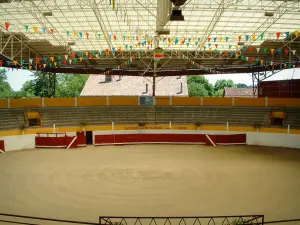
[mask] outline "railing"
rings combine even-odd
[[[12,214],[0,213],[0,222],[11,224],[36,225],[48,224],[55,225],[75,224],[96,225],[260,225],[276,223],[299,222],[300,218],[283,220],[269,221],[265,221],[264,215],[247,215],[225,216],[211,216],[177,217],[124,217],[104,216],[100,216],[98,222],[77,221],[73,220],[55,219],[52,218],[29,216]]]

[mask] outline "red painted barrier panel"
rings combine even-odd
[[[65,133],[46,133],[44,134],[38,133],[36,137],[35,138],[35,146],[38,147],[54,147],[58,148],[67,147],[66,141],[66,137],[67,137]]]
[[[76,142],[77,140],[77,146],[86,146],[86,136],[84,132],[83,131],[81,132],[77,132],[76,134],[77,138]]]
[[[111,135],[95,135],[95,145],[109,144],[120,143],[192,143],[205,144],[211,146],[217,145],[218,143],[223,144],[246,144],[246,134],[223,135],[219,135],[191,134],[119,134]]]
[[[78,137],[76,136],[70,136],[66,136],[66,143],[67,147],[71,148],[77,148],[78,146],[78,141],[77,143]],[[76,137],[75,141],[74,139]],[[70,147],[69,146],[70,144]]]
[[[5,149],[4,140],[0,140],[0,150],[1,150],[5,152]]]
[[[246,134],[233,134],[229,135],[217,135],[216,142],[218,144],[246,144]]]

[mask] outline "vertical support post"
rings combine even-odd
[[[169,128],[171,131],[172,127],[172,122],[170,120],[169,124]]]
[[[235,99],[236,98],[232,97],[232,106],[235,106]]]
[[[77,97],[74,97],[74,106],[77,107],[78,105],[78,101]]]
[[[265,107],[268,107],[268,97],[265,97]]]
[[[116,130],[114,128],[114,122],[112,122],[112,131]]]
[[[169,104],[170,106],[173,105],[172,100],[172,96],[169,96]]]
[[[43,96],[42,99],[42,107],[45,107],[45,100]]]
[[[109,96],[106,96],[106,105],[109,106],[110,105],[109,102]]]
[[[227,122],[226,125],[226,130],[228,133],[229,129],[229,122]]]
[[[288,125],[288,131],[287,129],[289,135],[290,133],[290,125]]]
[[[138,97],[138,106],[140,106],[140,96],[136,96]]]
[[[8,103],[8,108],[11,108],[11,99],[9,98],[7,99]]]
[[[200,104],[202,107],[203,105],[203,97],[201,95]]]
[[[53,133],[56,133],[56,127],[54,123],[53,126]]]

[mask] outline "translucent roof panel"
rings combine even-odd
[[[94,50],[103,51],[107,49],[129,49],[145,50],[154,48],[154,38],[157,28],[158,15],[157,10],[161,5],[162,0],[115,0],[115,7],[110,0],[31,0],[15,1],[9,3],[0,3],[0,18],[2,22],[2,30],[5,30],[4,21],[10,24],[9,32],[22,33],[31,40],[45,40],[54,45],[67,46],[69,42],[76,42],[70,47],[75,51],[89,51]],[[258,45],[267,39],[277,39],[276,33],[281,32],[279,40],[285,39],[287,32],[291,33],[300,28],[300,2],[293,0],[274,0],[270,1],[260,0],[188,0],[181,8],[186,21],[170,21],[166,23],[165,28],[170,30],[170,35],[160,35],[160,46],[165,49],[184,50],[194,51],[205,48],[220,49],[235,49],[239,42]],[[273,16],[265,16],[265,12],[272,12]],[[45,16],[44,13],[52,13],[52,16]],[[257,38],[263,33],[263,39]],[[211,44],[207,43],[210,37]],[[252,34],[256,37],[252,40]]]

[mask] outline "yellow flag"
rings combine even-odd
[[[54,66],[56,67],[57,63],[58,62],[54,62]]]
[[[220,42],[222,42],[223,38],[221,36],[220,38]]]
[[[240,46],[236,45],[236,50],[238,50],[238,47]]]
[[[35,33],[37,33],[38,29],[38,27],[34,26],[33,28]]]
[[[85,55],[88,56],[89,54],[89,52],[85,52]]]
[[[32,66],[30,64],[29,66],[29,70],[32,70]]]
[[[209,49],[210,53],[212,50],[211,46]]]
[[[235,55],[236,60],[239,56],[239,54],[237,52]]]
[[[81,63],[83,59],[82,57],[79,58],[80,60]]]
[[[272,54],[274,54],[274,49],[270,49]]]
[[[13,62],[15,67],[17,65],[17,61],[15,60]]]
[[[299,31],[295,31],[295,36],[298,37],[299,35]]]
[[[287,66],[286,62],[284,65],[284,68],[288,67]]]
[[[50,57],[50,59],[53,63],[54,60],[54,57]]]
[[[73,34],[75,39],[77,36],[77,32],[74,32]]]
[[[108,35],[104,34],[104,39],[107,40],[107,36]]]
[[[202,46],[203,47],[204,47],[205,43],[203,41]]]
[[[252,36],[252,40],[255,41],[256,39],[256,34],[253,34]]]
[[[260,60],[260,63],[263,64],[264,60]]]

